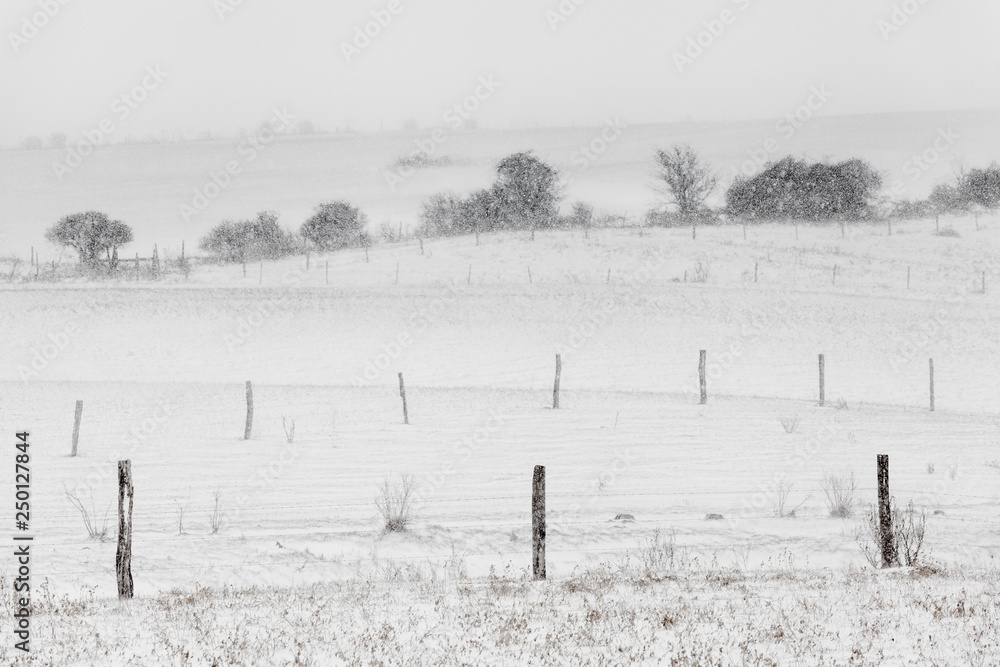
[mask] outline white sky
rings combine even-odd
[[[441,125],[444,111],[474,91],[478,77],[490,74],[503,84],[476,114],[482,127],[595,124],[617,114],[634,123],[697,119],[771,118],[802,102],[811,86],[824,84],[836,93],[824,114],[1000,107],[1000,88],[994,84],[1000,71],[1000,2],[989,0],[908,0],[918,11],[886,40],[877,24],[892,15],[894,0],[718,0],[711,2],[655,0],[587,0],[553,31],[545,12],[558,10],[560,0],[397,0],[402,9],[362,53],[347,63],[340,46],[390,1],[246,0],[220,20],[214,5],[240,0],[69,0],[15,55],[10,36],[21,33],[24,19],[59,0],[4,0],[0,23],[4,38],[0,50],[0,143],[11,144],[30,134],[45,136],[60,129],[74,138],[112,114],[112,102],[141,81],[146,67],[159,65],[169,76],[119,127],[137,137],[166,130],[189,129],[227,134],[259,124],[277,104],[329,130],[350,124],[355,130],[394,129],[412,117],[422,126]],[[672,56],[725,9],[736,18],[694,63],[679,72]]]

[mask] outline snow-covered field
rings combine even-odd
[[[492,568],[520,573],[530,565],[530,481],[534,465],[547,466],[548,573],[555,580],[641,554],[658,535],[675,539],[677,553],[697,575],[737,567],[750,596],[775,583],[752,572],[792,571],[790,587],[822,588],[823,574],[867,565],[854,536],[866,504],[875,501],[875,454],[889,454],[893,493],[927,510],[927,555],[950,568],[995,573],[1000,546],[1000,470],[986,464],[1000,460],[998,317],[1000,227],[995,219],[940,221],[960,232],[957,238],[935,236],[934,221],[847,229],[775,226],[697,230],[603,230],[494,236],[417,242],[342,253],[248,267],[200,267],[185,284],[17,285],[0,290],[0,345],[8,352],[0,371],[0,431],[31,431],[34,551],[33,572],[82,619],[97,619],[115,594],[114,541],[90,540],[66,493],[77,495],[115,534],[116,460],[131,458],[135,483],[134,569],[138,615],[191,614],[160,609],[185,599],[168,593],[224,584],[273,588],[400,578],[414,585],[412,605],[435,604],[413,581],[466,574],[480,583]],[[411,474],[417,486],[416,520],[406,533],[382,535],[373,498],[383,481]],[[859,486],[856,518],[829,518],[821,483],[824,476],[852,471]],[[642,616],[663,611],[645,592],[678,598],[669,585],[622,593]],[[698,350],[709,351],[709,405],[697,404]],[[254,382],[254,438],[243,441],[244,381]],[[399,629],[409,593],[387,604],[404,645],[427,628]],[[69,457],[74,401],[85,401],[79,457]],[[561,408],[551,410],[554,354],[563,354]],[[794,518],[775,517],[778,484],[790,484]],[[827,406],[817,406],[817,354],[825,353]],[[403,425],[396,373],[405,374],[411,425]],[[936,412],[927,410],[929,357],[935,358]],[[996,596],[974,619],[996,630]],[[292,590],[340,600],[352,584],[348,588]],[[545,601],[560,613],[584,603],[577,598]],[[217,534],[209,527],[217,493],[224,515]],[[849,599],[857,580],[829,585]],[[445,605],[472,605],[452,587]],[[988,645],[968,631],[969,656]],[[282,420],[295,420],[295,442],[287,442]],[[12,498],[13,479],[3,479],[0,493]],[[789,434],[780,421],[796,418],[799,426]],[[619,580],[600,595],[618,594]],[[313,651],[311,664],[330,664]]]

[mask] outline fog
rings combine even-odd
[[[72,141],[110,117],[115,127],[105,140],[115,142],[173,133],[180,136],[229,135],[256,126],[280,106],[326,130],[370,130],[444,126],[446,112],[475,93],[481,77],[491,77],[499,85],[475,112],[477,125],[491,128],[596,125],[617,114],[635,123],[775,117],[805,97],[813,86],[825,85],[834,93],[826,114],[1000,107],[1000,88],[979,84],[1000,67],[1000,50],[994,37],[1000,8],[987,0],[807,3],[796,0],[726,0],[709,3],[650,0],[506,0],[502,2],[443,0],[354,2],[234,0],[7,0],[2,11],[4,43],[0,57],[0,86],[6,98],[0,108],[0,145],[13,146],[28,136],[65,132]],[[162,73],[153,90],[150,86],[149,67]]]

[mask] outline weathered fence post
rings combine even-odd
[[[118,509],[119,523],[116,559],[116,573],[119,599],[133,599],[133,580],[131,571],[133,494],[133,484],[130,460],[119,460],[118,465],[118,474],[119,488]],[[127,494],[128,500],[127,515],[125,511],[125,498]]]
[[[263,272],[263,260],[260,261],[259,272],[259,284],[262,284]]]
[[[527,269],[529,280],[529,284],[533,284],[533,280],[531,270],[529,265],[527,268]]]
[[[546,536],[545,495],[545,466],[536,465],[533,472],[532,489],[532,554],[533,576],[536,581],[546,579],[545,541]]]
[[[425,254],[424,253],[424,244],[423,239],[421,236],[419,239],[420,251],[421,255]]]
[[[253,400],[252,383],[248,380],[246,383],[246,395],[247,409],[246,416],[244,440],[250,440],[252,433],[253,411]]]
[[[401,263],[397,262],[395,277],[395,285],[398,285],[399,281],[399,272],[400,264]]]
[[[825,405],[825,355],[820,353],[818,358],[819,368],[819,404],[821,408]]]
[[[560,380],[561,378],[561,354],[556,354],[556,360],[555,375],[553,395],[553,409],[559,409]]]
[[[911,282],[911,267],[907,267],[907,290],[911,289],[910,288]]]
[[[837,265],[835,264],[833,268],[832,286],[836,284],[837,272]]]
[[[409,425],[408,416],[408,410],[403,375],[402,371],[398,373],[399,383],[399,390],[402,401],[404,421],[404,424]]]
[[[694,223],[692,223],[692,239],[695,240],[696,240],[696,224]]]
[[[930,409],[931,412],[935,411],[935,399],[934,376],[934,363],[933,358],[929,358],[929,387]]]
[[[329,262],[328,259],[325,263],[325,284],[329,285]]]
[[[759,262],[755,260],[754,279],[755,285],[758,281],[758,268]]]
[[[707,385],[706,374],[707,350],[701,350],[699,360],[699,371],[700,393],[700,404],[707,404]]]
[[[877,455],[877,462],[878,501],[879,509],[879,531],[882,560],[882,567],[891,567],[896,561],[896,557],[892,526],[891,501],[889,493],[889,462],[888,455]]]
[[[467,285],[471,284],[472,264],[470,263],[467,276]]]
[[[72,449],[71,456],[76,457],[77,455],[79,436],[83,407],[83,400],[76,400],[74,424],[72,440]]]

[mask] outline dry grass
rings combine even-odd
[[[125,606],[87,591],[73,599],[52,595],[43,583],[35,593],[32,654],[16,656],[18,665],[121,664],[289,665],[378,664],[435,665],[501,664],[836,665],[929,664],[948,665],[991,665],[1000,649],[1000,574],[996,570],[942,571],[929,568],[887,571],[801,571],[785,565],[759,570],[707,569],[690,564],[660,578],[648,579],[642,569],[622,564],[584,570],[556,581],[532,582],[527,572],[509,567],[480,580],[427,580],[402,569],[385,568],[383,575],[296,588],[198,588],[137,599]],[[0,664],[13,664],[16,655],[10,641],[0,644]],[[12,614],[11,596],[4,596],[0,612]],[[660,539],[654,550],[661,554],[666,542]]]

